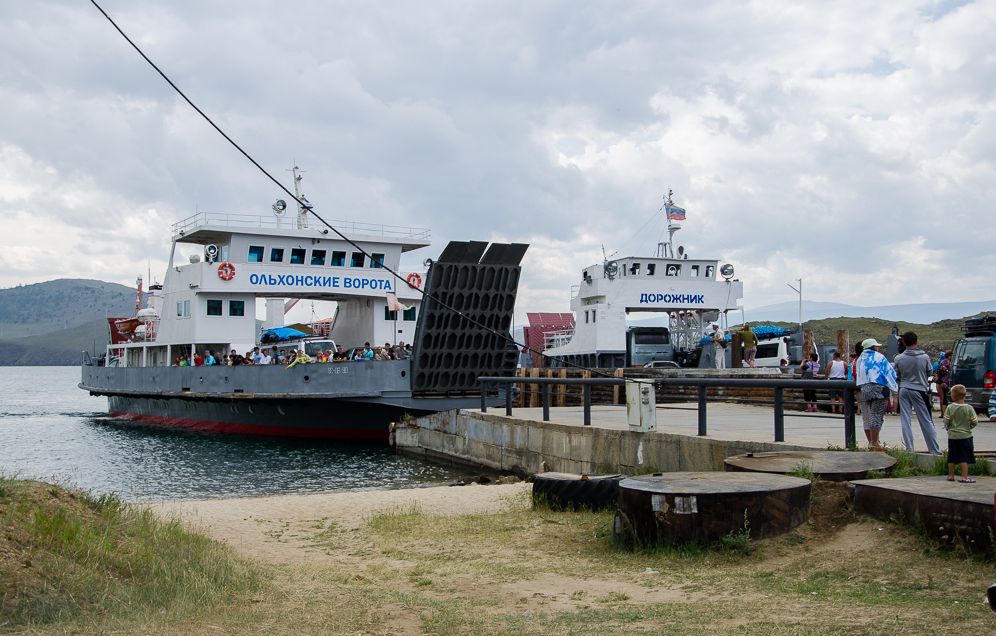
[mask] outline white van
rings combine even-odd
[[[775,337],[777,338],[760,339],[758,342],[757,353],[755,357],[755,365],[758,367],[779,367],[787,365],[789,360],[789,349],[787,337]]]

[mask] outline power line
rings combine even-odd
[[[142,50],[95,0],[90,0],[95,7],[128,43],[169,85],[178,95],[230,144],[281,190],[301,206],[306,208],[314,217],[344,241],[368,258],[373,259],[372,255],[325,220],[314,211],[313,204],[304,201],[293,193],[271,174],[245,150],[227,134],[170,79]],[[518,351],[524,349],[548,358],[544,352],[535,350],[528,346],[518,342],[508,334],[504,334],[477,321],[420,288],[413,287],[423,298],[423,302],[427,299],[433,300],[441,307],[456,314],[471,324],[516,346]],[[613,377],[596,369],[559,360],[567,366],[588,371],[604,377]],[[400,281],[405,281],[401,275],[385,264],[381,263],[383,269]]]

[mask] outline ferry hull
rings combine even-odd
[[[421,412],[389,405],[326,399],[295,398],[279,400],[198,398],[194,399],[109,395],[109,413],[112,417],[148,426],[175,428],[229,434],[329,440],[351,442],[386,443],[388,439],[390,422],[400,420],[404,413],[416,415]]]

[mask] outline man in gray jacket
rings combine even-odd
[[[932,366],[929,355],[918,346],[918,336],[910,331],[901,336],[906,349],[896,357],[894,362],[898,377],[899,393],[899,411],[903,443],[907,451],[913,452],[914,448],[911,425],[912,415],[911,411],[914,409],[929,452],[933,454],[941,454],[937,439],[936,430],[931,417],[931,407],[929,395],[929,378],[932,372]]]

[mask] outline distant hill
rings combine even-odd
[[[872,317],[887,321],[906,321],[907,323],[924,325],[947,319],[956,319],[963,316],[970,316],[989,311],[996,312],[996,300],[949,303],[925,303],[901,305],[867,306],[858,306],[829,302],[803,300],[803,321],[817,320],[834,317],[846,317],[853,318]],[[745,312],[747,321],[754,323],[788,322],[798,324],[799,307],[797,302],[786,302],[754,308],[747,308]]]
[[[70,329],[109,317],[134,316],[136,294],[135,289],[114,283],[83,279],[59,279],[36,284],[19,286],[0,290],[0,341]]]
[[[85,324],[44,334],[13,339],[0,340],[0,366],[60,366],[80,364],[82,351],[102,353],[108,342],[108,330],[106,321],[102,318]]]

